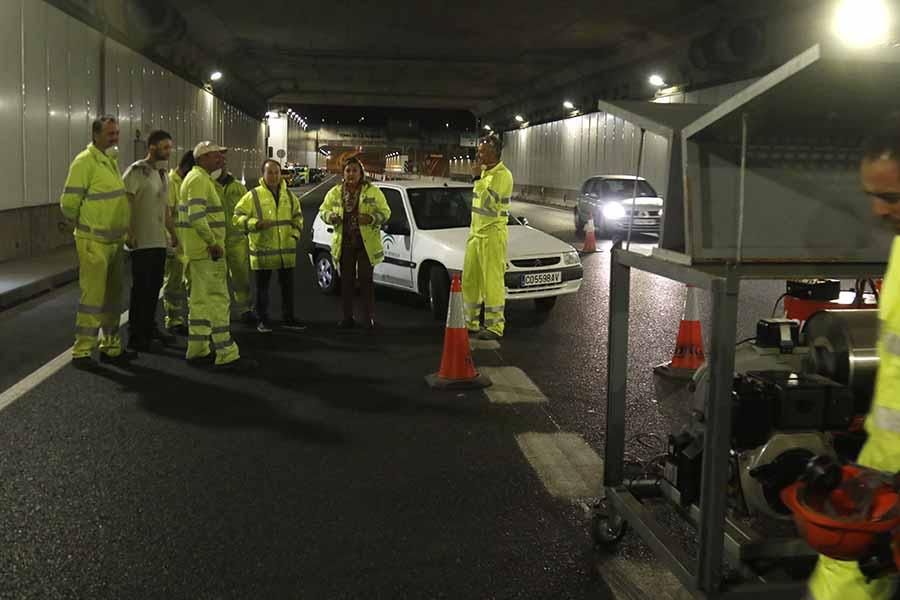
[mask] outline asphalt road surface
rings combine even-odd
[[[309,261],[302,255],[296,270],[297,315],[310,326],[303,334],[280,330],[266,336],[238,323],[232,328],[243,353],[263,363],[252,376],[223,375],[185,365],[182,347],[144,354],[128,368],[105,367],[100,375],[75,371],[64,359],[71,342],[78,287],[71,285],[0,314],[0,387],[12,400],[0,412],[0,598],[606,598],[677,597],[682,593],[642,544],[627,538],[618,554],[598,554],[591,546],[588,509],[600,496],[604,439],[609,243],[600,241],[600,253],[584,256],[585,280],[580,293],[561,298],[550,315],[540,318],[529,301],[508,304],[508,332],[499,348],[475,349],[474,361],[496,381],[490,392],[431,392],[422,379],[439,365],[444,330],[418,298],[386,290],[377,291],[378,333],[338,332],[339,298],[318,294]],[[670,359],[685,296],[681,284],[635,272],[632,285],[631,368],[628,409],[629,431],[666,433],[673,426],[671,414],[654,399],[651,366]],[[739,336],[752,335],[757,318],[768,315],[783,283],[744,284]],[[528,217],[531,225],[576,245],[570,212],[515,202],[511,211]],[[303,196],[306,236],[328,184]],[[8,389],[49,362],[42,377]],[[273,315],[279,315],[277,291],[273,290]]]

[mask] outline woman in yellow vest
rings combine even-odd
[[[391,211],[381,190],[365,180],[365,173],[359,159],[352,157],[344,163],[342,184],[333,187],[328,193],[320,209],[319,217],[334,228],[332,243],[332,255],[340,268],[343,305],[343,318],[338,327],[349,329],[355,326],[353,315],[353,299],[356,281],[359,281],[361,296],[365,304],[367,328],[375,328],[374,304],[373,267],[384,260],[381,232],[381,227],[390,217]]]
[[[249,240],[250,267],[256,278],[256,302],[259,319],[257,330],[262,333],[272,332],[269,309],[269,288],[272,272],[277,270],[282,299],[282,313],[285,326],[299,331],[306,328],[294,319],[294,268],[296,264],[296,248],[303,228],[303,218],[299,200],[287,187],[283,179],[280,164],[270,158],[263,163],[259,186],[252,189],[244,195],[235,207],[233,221],[235,227],[247,233]]]

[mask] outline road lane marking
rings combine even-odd
[[[484,390],[490,402],[497,404],[542,403],[547,402],[547,398],[519,367],[502,366],[500,367],[482,367],[478,370],[484,375],[490,378],[492,385]]]
[[[5,390],[0,396],[0,412],[35,388],[47,379],[61,370],[72,361],[72,347],[69,347],[57,356]],[[126,326],[129,319],[129,310],[121,312],[120,321],[120,327]],[[162,292],[160,292],[160,298],[162,298]]]
[[[600,497],[603,490],[603,461],[580,435],[566,432],[548,433],[530,432],[516,435],[516,440],[519,447],[549,493],[554,497],[571,500]]]
[[[304,193],[298,197],[298,201],[309,195],[316,190],[323,186],[332,182],[338,175],[333,175],[319,184]]]
[[[488,340],[470,339],[470,350],[474,351],[477,350],[498,350],[502,347],[499,342],[495,340]]]

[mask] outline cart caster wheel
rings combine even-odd
[[[599,548],[610,548],[616,546],[622,539],[628,530],[628,523],[621,516],[615,515],[610,515],[604,512],[597,512],[593,514],[591,531],[595,546]]]

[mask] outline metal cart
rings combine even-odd
[[[604,529],[609,542],[621,537],[626,521],[669,567],[687,589],[701,597],[739,598],[796,599],[803,597],[805,582],[754,576],[749,568],[742,568],[746,561],[812,555],[811,550],[798,538],[769,539],[727,517],[725,492],[728,482],[728,462],[731,443],[731,402],[738,301],[740,282],[745,279],[771,280],[827,276],[850,279],[877,277],[884,272],[884,263],[823,264],[819,263],[720,265],[688,266],[664,259],[614,248],[611,262],[608,358],[607,427],[604,482],[608,509],[594,526]],[[687,556],[678,540],[669,534],[642,502],[642,489],[627,487],[624,473],[630,277],[632,268],[644,271],[710,291],[712,303],[709,397],[706,406],[706,428],[702,466],[700,506],[689,510],[687,516],[699,529],[699,551],[696,557]],[[740,571],[746,581],[734,586],[723,581],[723,560]],[[677,490],[662,482],[653,493],[678,504]]]

